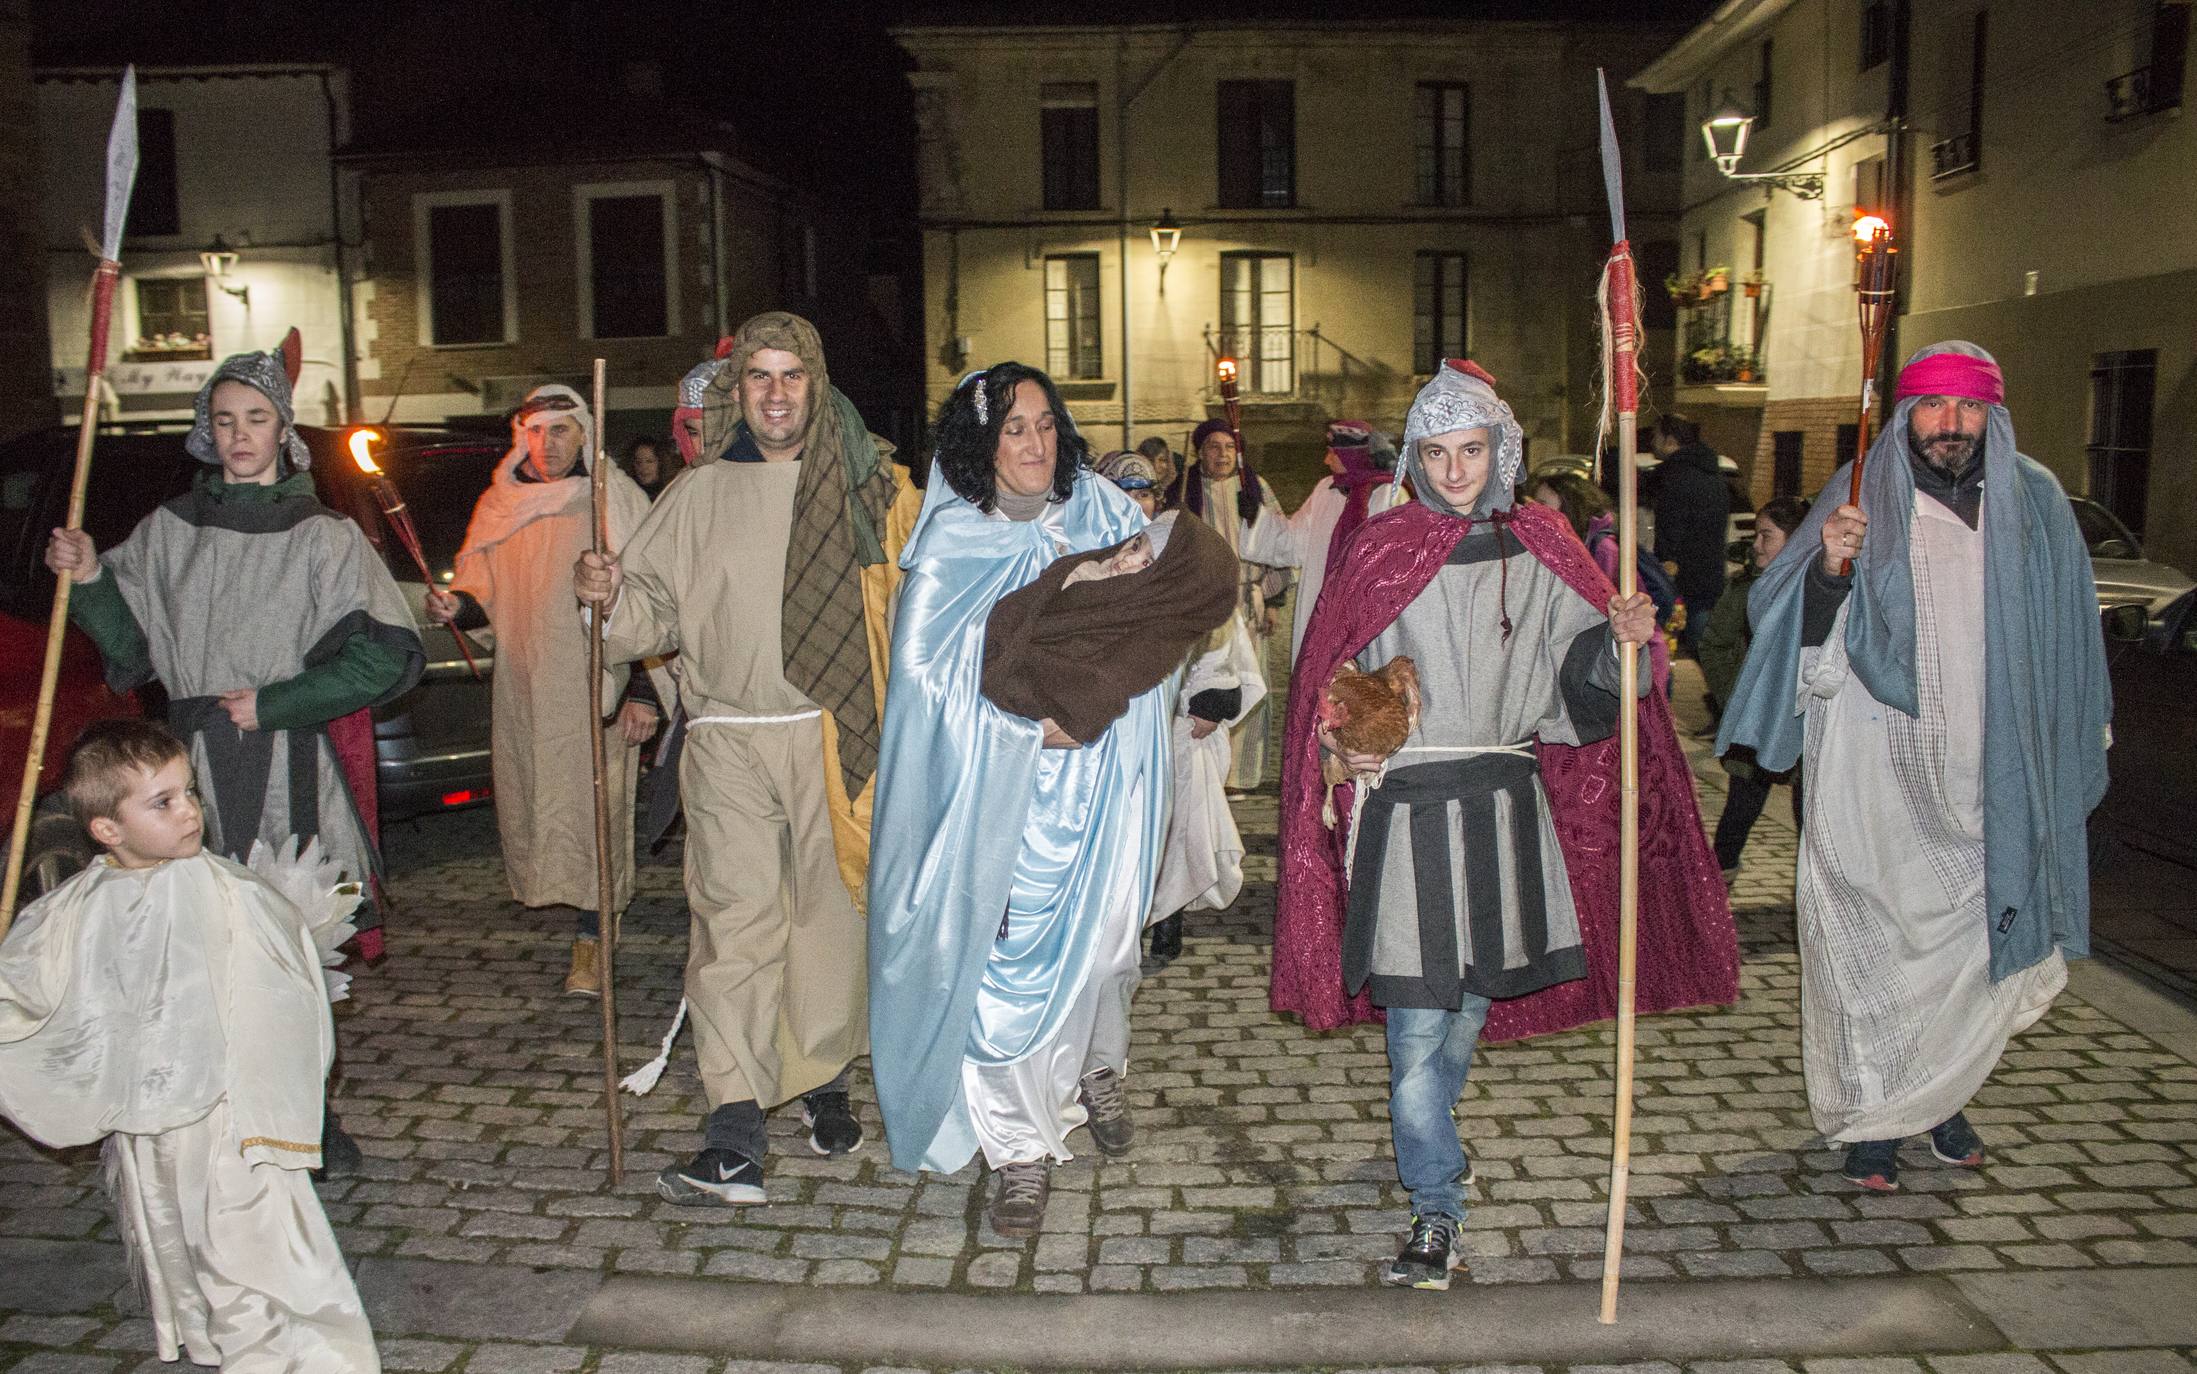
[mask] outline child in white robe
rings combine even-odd
[[[355,897],[319,903],[322,928],[255,871],[203,850],[203,822],[184,745],[159,724],[118,719],[88,729],[72,754],[62,787],[74,812],[106,852],[82,872],[25,909],[0,952],[0,1112],[40,1143],[60,1149],[105,1138],[104,1161],[120,1229],[152,1316],[159,1356],[246,1374],[374,1374],[380,1366],[368,1320],[307,1172],[319,1163],[324,1084],[335,1046],[323,962],[352,929],[341,920]]]

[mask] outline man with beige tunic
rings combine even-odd
[[[492,701],[492,764],[505,869],[514,898],[524,906],[571,913],[575,934],[565,992],[589,997],[600,993],[597,939],[599,918],[587,675],[587,642],[562,571],[592,540],[593,502],[584,453],[593,446],[593,419],[576,391],[551,383],[531,391],[513,419],[514,444],[476,505],[449,589],[428,594],[429,614],[463,629],[492,624],[496,632]],[[606,680],[606,701],[626,695],[615,721],[605,727],[612,826],[612,911],[623,912],[633,890],[633,810],[637,748],[655,729],[660,693],[646,672]],[[609,532],[614,547],[630,537],[650,508],[648,500],[623,471],[608,472]]]
[[[729,343],[707,396],[703,458],[672,485],[616,560],[585,554],[573,571],[580,600],[607,608],[606,656],[619,662],[677,651],[683,664],[679,690],[691,725],[680,767],[691,934],[685,989],[709,1111],[700,1153],[659,1173],[658,1193],[676,1204],[734,1206],[765,1202],[766,1111],[799,1095],[814,1152],[840,1155],[863,1141],[847,1090],[849,1065],[867,1049],[865,935],[856,904],[867,865],[868,804],[876,762],[882,680],[874,669],[885,638],[882,595],[864,595],[890,565],[883,541],[898,482],[852,404],[831,386],[816,329],[784,311],[750,318]]]

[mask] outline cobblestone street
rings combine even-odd
[[[1060,1169],[1041,1236],[1016,1242],[988,1231],[979,1171],[922,1179],[890,1168],[865,1069],[854,1088],[870,1143],[840,1160],[811,1155],[794,1106],[774,1117],[768,1206],[735,1214],[678,1208],[656,1199],[653,1172],[695,1148],[704,1105],[684,1034],[655,1093],[627,1101],[627,1176],[606,1191],[596,1004],[558,995],[568,933],[543,928],[508,900],[487,810],[397,827],[385,838],[398,897],[387,965],[360,978],[339,1017],[341,1115],[368,1155],[364,1176],[323,1186],[328,1213],[353,1261],[445,1260],[559,1273],[703,1277],[827,1289],[1053,1294],[1369,1289],[1406,1219],[1389,1155],[1384,1052],[1375,1027],[1316,1037],[1265,1009],[1275,847],[1271,791],[1241,805],[1251,882],[1233,911],[1191,917],[1182,959],[1147,980],[1138,996],[1130,1090],[1139,1140],[1127,1159],[1101,1162],[1094,1151]],[[1844,1183],[1809,1121],[1798,1062],[1798,970],[1790,908],[1795,837],[1782,794],[1760,822],[1734,894],[1746,962],[1737,1007],[1642,1021],[1626,1278],[1706,1280],[2072,1271],[2197,1265],[2197,1067],[2072,992],[2014,1046],[1969,1113],[1991,1148],[1991,1165],[1975,1174],[1936,1167],[1910,1149],[1899,1195],[1873,1196]],[[1613,1032],[1601,1029],[1483,1049],[1458,1115],[1477,1175],[1467,1227],[1472,1287],[1425,1304],[1498,1304],[1500,1288],[1598,1277],[1607,1180]],[[619,948],[622,1071],[652,1055],[677,1003],[686,932],[676,845],[647,866]],[[0,1146],[0,1231],[12,1242],[113,1240],[92,1152],[52,1158],[10,1134]],[[93,1373],[135,1365],[149,1346],[145,1324],[96,1307],[67,1315],[17,1314],[0,1325],[0,1348],[23,1374]],[[725,1367],[708,1357],[605,1352],[567,1344],[484,1343],[390,1335],[390,1368],[700,1373]],[[2191,1370],[2181,1347],[2081,1355],[1807,1360],[1809,1374]],[[1768,1359],[1689,1365],[1701,1374],[1768,1374],[1804,1366]],[[1703,808],[1713,824],[1722,775],[1700,762]]]

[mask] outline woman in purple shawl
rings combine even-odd
[[[1653,632],[1652,602],[1643,594],[1622,602],[1555,511],[1511,504],[1523,442],[1516,420],[1477,366],[1452,360],[1418,395],[1399,452],[1418,502],[1367,520],[1349,540],[1316,608],[1301,651],[1286,727],[1272,1005],[1321,1030],[1386,1012],[1394,1148],[1414,1212],[1409,1241],[1383,1274],[1387,1283],[1444,1290],[1462,1261],[1458,1236],[1469,1169],[1452,1118],[1478,1040],[1564,1030],[1614,1013],[1618,798],[1615,745],[1619,646],[1643,644]],[[1727,904],[1667,710],[1656,693],[1642,713],[1641,1011],[1735,999],[1738,951]],[[1371,669],[1402,653],[1417,662],[1424,707],[1401,751],[1390,759],[1339,756],[1366,784],[1338,787],[1332,814],[1350,819],[1343,842],[1323,824],[1322,748],[1335,749],[1316,719],[1321,686],[1346,659]]]

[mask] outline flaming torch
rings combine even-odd
[[[1858,316],[1863,345],[1863,372],[1856,446],[1851,467],[1849,503],[1859,506],[1865,460],[1871,442],[1870,425],[1875,380],[1894,299],[1895,259],[1898,249],[1890,224],[1880,216],[1867,213],[1856,220],[1853,232],[1856,241]],[[1851,574],[1851,559],[1842,561],[1840,575]]]
[[[1241,462],[1243,453],[1243,441],[1241,433],[1238,377],[1239,371],[1236,359],[1224,356],[1217,360],[1216,371],[1218,386],[1224,404],[1227,420]]]
[[[369,481],[388,528],[392,530],[410,555],[429,591],[439,586],[425,558],[420,540],[405,503],[393,482],[371,457],[371,446],[383,438],[375,429],[363,428],[352,433],[348,442],[353,461]],[[447,627],[475,680],[482,677],[464,635],[453,622]]]

